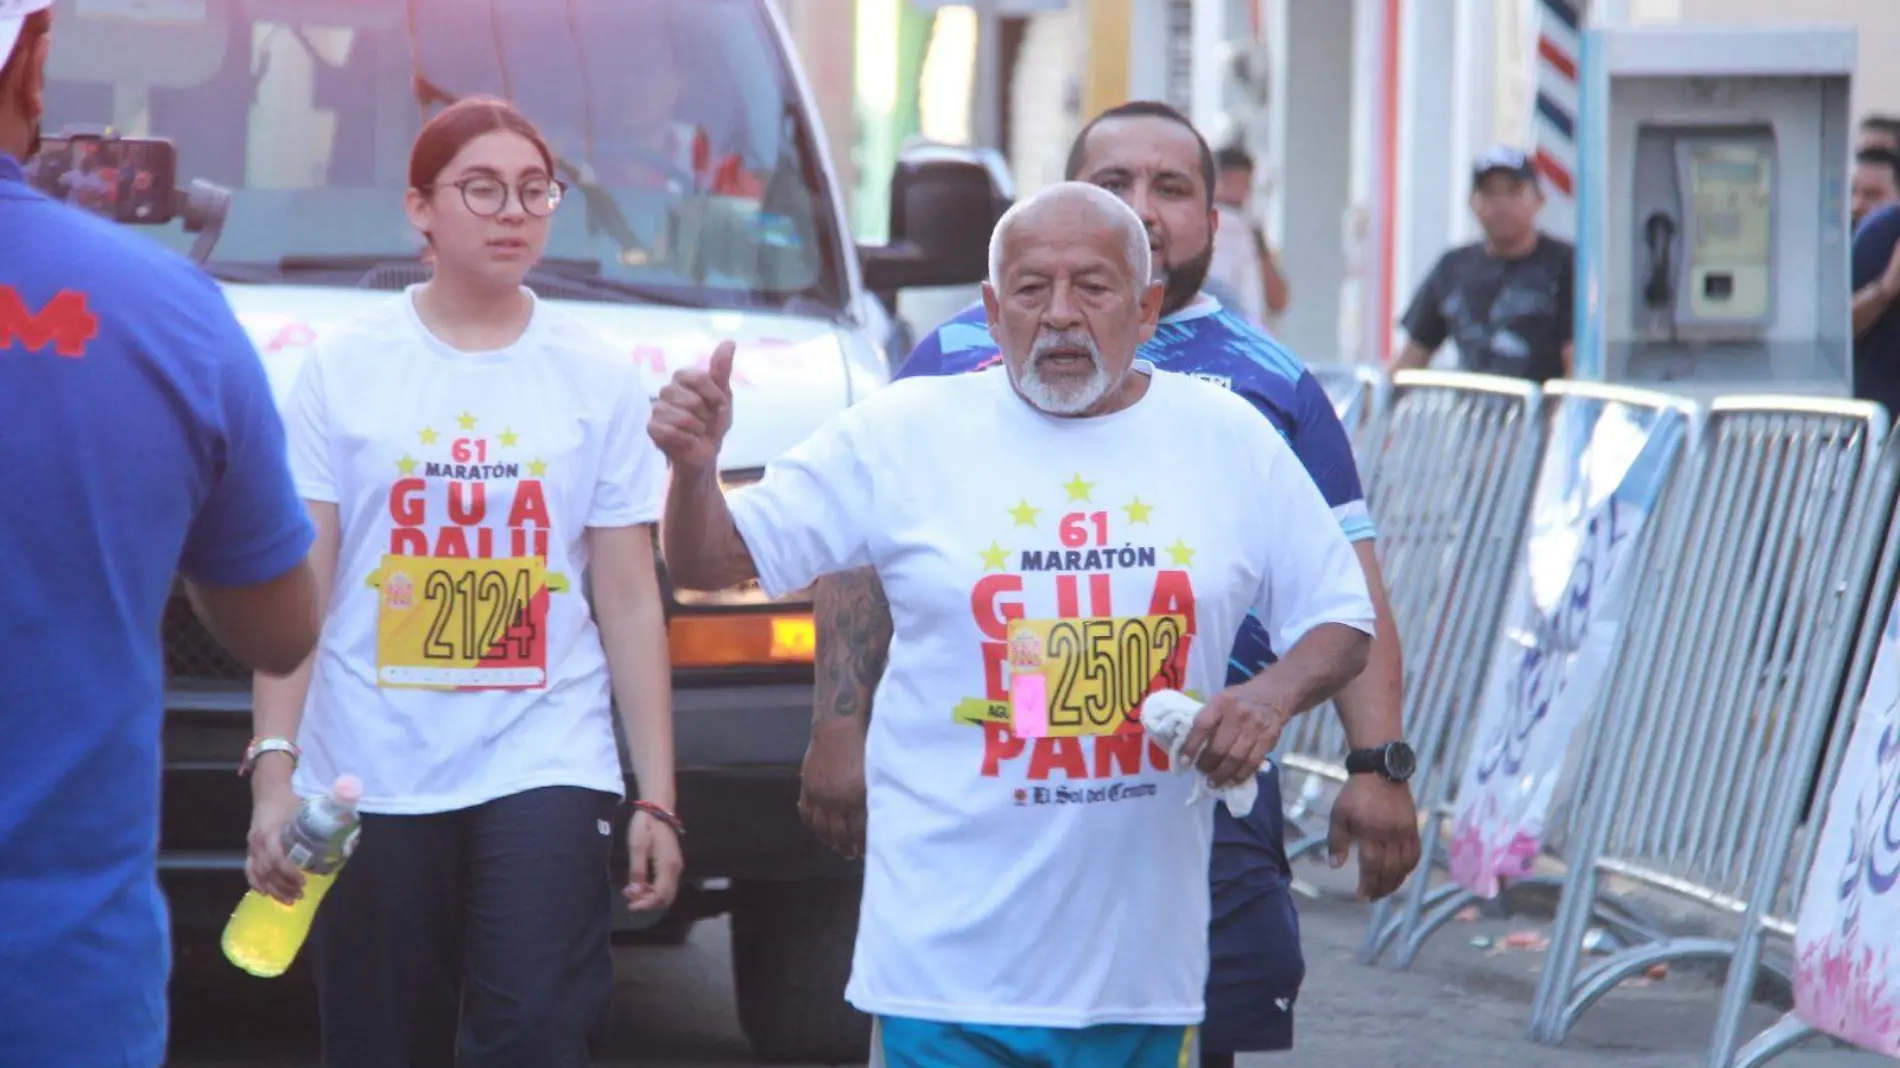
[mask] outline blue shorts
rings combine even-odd
[[[898,1017],[879,1017],[877,1021],[881,1050],[873,1052],[872,1064],[890,1068],[1153,1068],[1197,1068],[1191,1062],[1194,1027],[1110,1023],[1081,1029],[957,1024]]]
[[[1291,892],[1291,869],[1284,847],[1284,820],[1279,773],[1271,764],[1258,778],[1260,790],[1254,807],[1244,819],[1235,819],[1223,805],[1215,805],[1215,829],[1211,865],[1210,967],[1201,1040],[1205,1051],[1220,1053],[1282,1051],[1293,1048],[1293,1010],[1305,973],[1296,907]]]

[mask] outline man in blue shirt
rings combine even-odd
[[[1884,403],[1890,413],[1900,418],[1900,205],[1890,204],[1868,213],[1853,234],[1851,257],[1853,295],[1852,322],[1854,333],[1853,383],[1856,398]]]
[[[1071,150],[1065,175],[1109,189],[1131,205],[1145,222],[1165,293],[1158,331],[1137,353],[1157,367],[1211,380],[1245,397],[1281,431],[1329,502],[1360,556],[1378,613],[1378,635],[1368,669],[1335,699],[1363,772],[1351,776],[1333,811],[1329,849],[1334,866],[1343,864],[1352,841],[1360,843],[1360,897],[1374,900],[1395,890],[1418,861],[1416,809],[1406,784],[1410,753],[1401,738],[1401,660],[1373,548],[1374,533],[1346,433],[1323,387],[1294,356],[1204,291],[1215,227],[1213,154],[1188,119],[1166,104],[1136,102],[1105,111],[1081,132]],[[1211,969],[1202,1039],[1204,1067],[1232,1066],[1234,1052],[1291,1048],[1292,1005],[1304,975],[1276,775],[1267,773],[1252,813],[1238,821],[1217,805],[1212,865]],[[862,751],[864,722],[890,639],[890,617],[875,575],[867,571],[820,580],[815,589],[817,703],[801,808],[820,838],[851,854],[862,833]],[[895,377],[965,373],[1001,360],[979,301],[918,344]],[[1232,653],[1227,684],[1243,682],[1275,659],[1268,634],[1250,617]]]
[[[282,429],[260,361],[215,284],[180,257],[98,218],[46,199],[27,185],[21,163],[36,151],[50,29],[50,0],[0,0],[0,468],[8,472],[9,491],[0,513],[0,737],[0,1064],[53,1068],[150,1068],[164,1061],[170,955],[167,913],[156,879],[163,672],[159,633],[163,610],[179,572],[207,625],[246,663],[278,674],[294,670],[315,646],[318,622],[315,582],[304,560],[314,534],[287,473]]]

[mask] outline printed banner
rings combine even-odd
[[[1900,604],[1889,615],[1839,777],[1830,796],[1818,850],[1806,880],[1795,940],[1795,1013],[1809,1025],[1864,1048],[1900,1058],[1900,932],[1900,740]]]
[[[1458,790],[1450,853],[1452,879],[1483,898],[1496,897],[1500,878],[1526,875],[1543,844],[1546,821],[1566,772],[1571,737],[1598,697],[1629,601],[1628,567],[1641,532],[1686,436],[1687,421],[1681,412],[1584,397],[1566,397],[1557,412],[1534,493],[1532,512],[1499,646],[1480,705],[1473,747]]]

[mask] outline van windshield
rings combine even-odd
[[[790,70],[761,0],[59,0],[46,97],[46,134],[68,125],[106,125],[127,136],[165,136],[177,143],[179,184],[203,177],[236,193],[210,267],[222,278],[287,284],[363,284],[381,265],[414,265],[423,245],[402,211],[410,144],[426,115],[465,95],[511,98],[547,135],[570,193],[551,223],[548,268],[605,282],[589,291],[696,307],[843,306],[842,237]],[[193,241],[176,223],[149,232],[181,251]]]

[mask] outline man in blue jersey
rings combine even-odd
[[[1065,175],[1111,190],[1132,206],[1146,225],[1164,296],[1157,333],[1137,354],[1163,368],[1209,379],[1246,397],[1284,435],[1332,507],[1359,555],[1379,617],[1371,663],[1336,699],[1354,753],[1349,780],[1333,809],[1329,848],[1333,865],[1344,864],[1351,842],[1360,843],[1360,896],[1371,901],[1394,891],[1418,862],[1417,814],[1407,785],[1411,753],[1402,740],[1400,655],[1374,552],[1373,531],[1346,433],[1321,385],[1293,355],[1203,291],[1216,225],[1213,154],[1185,116],[1164,104],[1134,101],[1102,113],[1083,130],[1071,148]],[[1255,808],[1241,821],[1217,806],[1212,882],[1211,964],[1202,1047],[1206,1067],[1231,1066],[1235,1052],[1288,1049],[1292,1043],[1292,1006],[1304,973],[1292,900],[1277,774],[1266,772]],[[806,759],[802,813],[823,840],[851,856],[861,848],[863,812],[862,754],[865,722],[891,637],[890,613],[875,575],[865,570],[818,581],[815,592],[817,690],[813,740]],[[980,301],[918,344],[896,377],[964,373],[1001,361]],[[1266,632],[1250,618],[1231,655],[1228,684],[1242,682],[1275,658]]]
[[[0,509],[0,554],[8,573],[0,592],[0,916],[0,1064],[53,1068],[152,1068],[165,1060],[170,931],[156,876],[163,672],[159,624],[177,573],[212,631],[246,664],[278,673],[294,670],[315,645],[319,618],[314,578],[304,559],[315,535],[288,476],[283,431],[259,360],[214,282],[155,243],[36,193],[25,180],[23,162],[36,151],[51,27],[50,0],[0,0],[0,465],[11,487]]]

